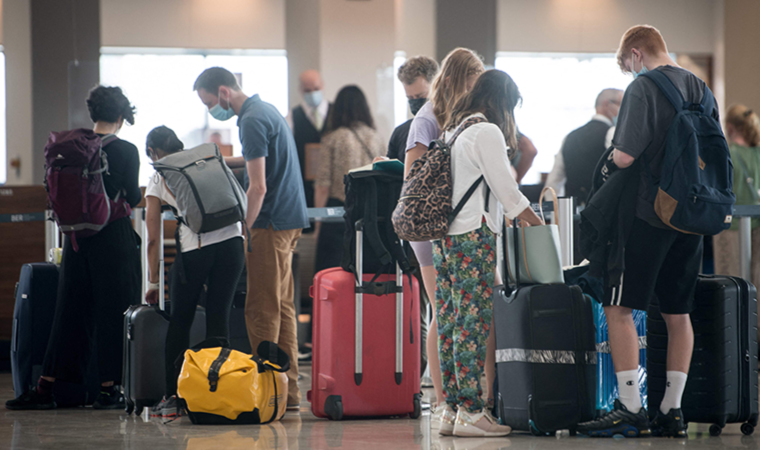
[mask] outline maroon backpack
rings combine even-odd
[[[107,154],[101,148],[118,138],[112,133],[101,138],[90,129],[75,129],[70,131],[52,132],[45,148],[46,172],[45,184],[48,195],[48,203],[53,212],[53,216],[63,233],[71,236],[74,250],[78,250],[76,237],[87,237],[95,234],[115,219],[129,215],[130,211],[129,205],[121,198],[121,191],[114,200],[108,198],[103,179],[103,174],[108,172]]]

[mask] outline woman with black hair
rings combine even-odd
[[[93,131],[108,142],[102,147],[107,157],[109,170],[103,174],[104,186],[109,197],[114,200],[109,224],[91,237],[77,237],[78,251],[74,249],[71,239],[67,235],[64,241],[55,316],[42,371],[37,387],[6,403],[6,408],[15,410],[56,408],[53,390],[55,379],[82,384],[90,356],[91,340],[95,340],[95,349],[102,389],[92,406],[96,409],[116,409],[125,406],[119,387],[122,375],[123,329],[123,313],[129,306],[140,302],[141,279],[140,242],[130,220],[131,209],[140,202],[142,195],[138,185],[139,157],[136,147],[131,143],[110,137],[119,133],[125,121],[133,125],[135,109],[119,87],[96,86],[89,94],[87,104],[94,126]]]
[[[496,237],[502,228],[504,217],[520,219],[522,226],[539,225],[541,221],[530,207],[530,203],[520,191],[510,169],[509,158],[515,154],[517,143],[513,110],[521,99],[519,90],[508,74],[498,70],[488,70],[480,76],[471,91],[456,102],[447,121],[441,138],[451,146],[452,188],[452,204],[458,204],[470,187],[483,178],[470,199],[449,226],[448,235],[443,239],[433,242],[433,262],[438,275],[435,304],[438,323],[440,361],[446,405],[441,418],[441,428],[449,428],[455,436],[491,437],[504,436],[511,432],[510,427],[502,425],[491,414],[483,398],[480,380],[486,365],[487,341],[492,330],[493,288],[497,281]]]
[[[245,264],[241,224],[237,223],[214,231],[202,233],[202,238],[185,225],[178,223],[182,255],[182,268],[185,272],[185,283],[177,272],[179,268],[177,264],[172,265],[170,283],[171,318],[166,340],[165,352],[166,386],[165,397],[151,409],[151,417],[176,417],[179,412],[176,395],[178,372],[174,364],[176,360],[189,346],[189,337],[197,306],[204,283],[207,283],[206,324],[206,337],[228,337],[229,316],[235,289]],[[169,189],[161,175],[156,171],[146,190],[146,221],[148,233],[149,290],[146,295],[147,303],[156,304],[159,294],[159,269],[158,248],[161,244],[161,205],[162,201],[175,209],[179,209],[174,195]],[[158,126],[147,135],[146,153],[154,162],[168,155],[182,151],[184,146],[172,130],[164,126]]]
[[[343,206],[345,199],[345,191],[343,179],[350,169],[360,167],[371,163],[375,157],[383,155],[385,151],[383,143],[376,132],[374,122],[365,96],[359,87],[350,85],[342,88],[339,92],[329,114],[324,137],[321,142],[320,164],[315,185],[314,207]],[[340,266],[342,254],[335,249],[341,249],[345,228],[342,223],[321,224],[316,222],[317,245],[315,271]]]

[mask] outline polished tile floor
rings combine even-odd
[[[31,449],[91,449],[95,450],[168,449],[198,450],[203,449],[240,449],[253,450],[286,449],[356,449],[363,450],[386,449],[453,449],[616,449],[688,449],[760,448],[760,436],[742,436],[737,425],[729,425],[720,437],[709,437],[706,426],[692,426],[688,440],[646,438],[638,439],[593,439],[582,437],[537,438],[527,434],[514,434],[507,438],[474,439],[470,438],[440,438],[435,430],[431,431],[430,415],[426,412],[420,420],[398,419],[334,422],[315,418],[310,412],[310,404],[304,400],[300,414],[289,414],[279,423],[261,426],[194,426],[185,418],[166,424],[159,420],[142,417],[128,416],[122,411],[99,412],[89,408],[16,412],[0,409],[0,449],[26,450]],[[3,372],[0,376],[0,401],[4,402],[13,396],[11,375]],[[310,385],[309,368],[301,366],[306,375],[301,383],[304,395]]]

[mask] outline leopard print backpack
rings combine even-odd
[[[482,175],[469,189],[456,207],[452,207],[451,146],[459,135],[470,126],[487,120],[482,117],[475,116],[467,120],[462,124],[448,143],[439,139],[432,142],[425,154],[414,162],[404,182],[400,197],[392,216],[392,222],[395,230],[400,239],[413,242],[437,240],[446,236],[449,226],[484,179]]]

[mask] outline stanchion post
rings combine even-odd
[[[751,261],[752,257],[751,226],[751,217],[741,217],[739,220],[739,264],[741,277],[746,280],[751,280]]]
[[[559,226],[562,264],[564,266],[572,266],[574,261],[574,251],[573,218],[575,210],[574,201],[572,197],[558,199],[559,205],[555,205],[555,209],[554,216]],[[559,211],[557,214],[557,207]]]
[[[56,222],[52,220],[45,220],[45,254],[43,260],[48,261],[50,260],[51,252],[53,249],[61,247],[59,227]],[[45,213],[46,219],[50,219],[52,216],[52,211],[48,210]]]

